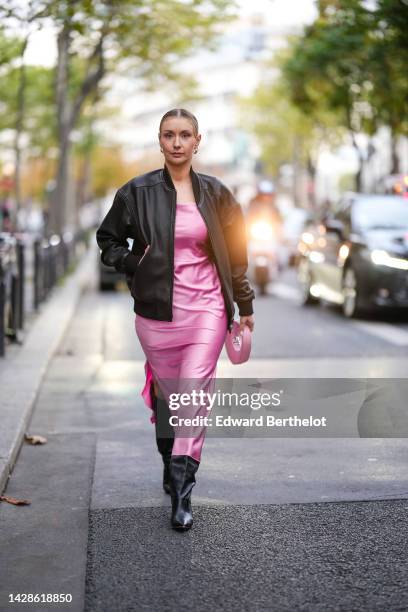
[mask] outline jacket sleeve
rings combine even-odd
[[[96,232],[96,240],[101,251],[101,260],[105,265],[114,267],[119,272],[126,273],[130,275],[134,273],[140,260],[140,256],[135,255],[129,250],[128,245],[127,238],[131,236],[131,217],[127,207],[125,196],[118,190],[116,194],[112,205]]]
[[[253,314],[253,308],[252,303],[255,298],[254,292],[250,285],[246,275],[248,266],[247,251],[247,239],[245,221],[241,206],[236,200],[230,190],[220,182],[221,187],[221,191],[219,215],[229,256],[232,278],[233,297],[238,306],[240,316],[245,316]]]

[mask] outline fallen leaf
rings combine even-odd
[[[25,434],[25,440],[31,444],[33,445],[40,444],[44,444],[47,442],[47,438],[44,437],[39,435],[33,435]]]
[[[9,496],[0,496],[0,501],[4,501],[11,504],[16,505],[29,505],[32,503],[28,500],[23,500],[25,499],[20,500]]]

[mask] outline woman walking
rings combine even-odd
[[[112,206],[97,231],[96,236],[103,263],[125,273],[134,303],[135,329],[146,357],[145,369],[146,381],[142,394],[145,402],[152,410],[151,422],[155,423],[157,446],[164,463],[163,489],[171,495],[172,507],[171,525],[174,529],[186,530],[192,526],[191,493],[200,462],[206,428],[200,427],[187,435],[185,428],[178,434],[169,423],[169,395],[174,392],[191,392],[192,388],[208,390],[215,377],[217,362],[228,331],[232,328],[234,316],[234,300],[238,305],[241,330],[247,325],[252,332],[254,326],[252,302],[255,297],[246,277],[247,259],[245,226],[241,208],[225,185],[215,177],[195,172],[192,167],[192,156],[197,153],[201,138],[196,117],[185,109],[172,109],[162,117],[158,133],[160,149],[164,156],[164,167],[134,178],[117,190]],[[190,404],[184,411],[191,418],[203,412]],[[133,238],[132,250],[128,249],[127,238]]]

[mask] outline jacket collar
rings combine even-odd
[[[190,166],[190,176],[193,190],[196,202],[199,205],[203,196],[203,188],[202,183],[198,174],[193,170],[192,166]],[[173,182],[169,171],[165,163],[162,172],[163,177],[165,184],[167,188],[175,191],[174,183]]]

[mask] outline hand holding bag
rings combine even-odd
[[[248,326],[245,326],[242,335],[240,332],[240,326],[238,322],[234,320],[231,332],[227,331],[225,342],[225,347],[230,361],[234,364],[240,364],[246,362],[249,358],[251,350],[251,332]]]

